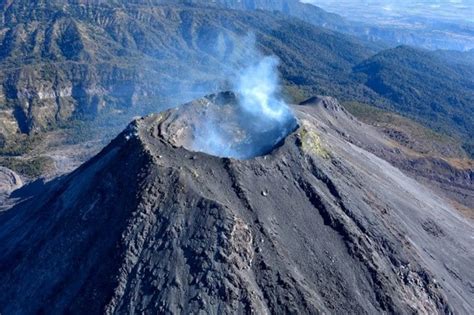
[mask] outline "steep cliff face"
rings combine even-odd
[[[353,143],[332,122],[347,121],[376,145],[383,146],[375,130],[357,121],[331,99],[314,99],[303,105],[293,107],[300,126],[269,154],[246,160],[222,158],[188,150],[173,138],[178,130],[190,131],[181,120],[177,126],[173,122],[195,106],[216,106],[213,96],[173,111],[149,116],[135,121],[97,156],[68,176],[49,183],[42,194],[0,214],[0,312],[5,313],[94,313],[98,312],[121,313],[164,312],[185,313],[201,311],[208,313],[325,313],[411,313],[417,311],[429,313],[472,313],[474,309],[472,287],[474,280],[470,271],[474,255],[472,247],[473,225],[442,199],[386,162]]]
[[[171,103],[175,106],[214,91],[225,81],[225,70],[238,56],[243,36],[253,32],[257,38],[263,52],[277,54],[282,60],[282,71],[286,79],[297,80],[309,84],[322,73],[329,74],[329,69],[338,68],[342,73],[369,56],[369,49],[364,48],[353,39],[267,12],[236,11],[219,8],[175,4],[106,2],[88,1],[15,1],[2,4],[0,31],[0,113],[5,119],[0,124],[1,134],[38,131],[54,127],[73,117],[93,117],[100,112],[136,108],[136,113],[146,113]],[[334,45],[338,46],[338,52],[334,52]],[[334,78],[327,75],[328,82]]]

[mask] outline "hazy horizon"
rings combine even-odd
[[[438,1],[423,0],[407,1],[409,0],[393,1],[355,0],[343,0],[339,1],[327,0],[302,0],[301,2],[311,3],[320,7],[330,12],[336,13],[352,20],[359,20],[367,22],[367,18],[371,19],[375,22],[380,23],[392,21],[398,19],[413,18],[436,19],[434,20],[454,22],[462,24],[469,24],[474,23],[474,0],[436,0]]]

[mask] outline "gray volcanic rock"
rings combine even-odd
[[[6,201],[10,193],[16,189],[20,188],[23,184],[23,182],[18,174],[11,170],[5,167],[0,167],[0,212],[8,205]]]
[[[7,168],[3,167],[0,166],[0,194],[3,193],[8,193],[16,189],[22,187],[23,183],[21,179],[18,174],[17,174],[13,171]]]
[[[474,313],[472,225],[441,198],[388,163],[347,140],[331,122],[343,118],[353,122],[353,128],[366,128],[330,99],[315,99],[307,104],[293,107],[300,126],[267,155],[245,160],[221,158],[187,150],[180,141],[173,141],[175,111],[156,114],[135,121],[97,156],[69,175],[49,184],[41,194],[0,215],[0,310],[1,314],[24,313],[199,313],[354,313]],[[194,106],[213,106],[213,96],[196,102]]]
[[[408,174],[418,180],[429,185],[456,203],[456,201],[465,206],[467,214],[470,218],[474,218],[474,169],[470,168],[457,168],[441,158],[434,156],[427,157],[412,155],[402,149],[387,136],[383,135],[377,130],[372,127],[358,121],[340,106],[334,98],[321,98],[315,97],[309,99],[302,103],[302,105],[314,105],[313,116],[319,121],[323,122],[331,127],[330,130],[349,142],[368,151],[385,160]]]

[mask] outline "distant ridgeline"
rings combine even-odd
[[[108,113],[128,113],[127,119],[134,115],[157,111],[225,88],[225,68],[239,53],[239,37],[251,33],[255,34],[259,47],[264,53],[277,55],[281,61],[279,70],[289,96],[296,98],[317,94],[336,96],[342,101],[357,101],[398,112],[437,130],[458,137],[472,153],[473,129],[474,95],[472,52],[431,52],[402,47],[381,51],[381,46],[333,31],[347,31],[348,22],[342,18],[298,1],[217,1],[215,5],[201,1],[37,1],[5,1],[1,4],[0,61],[0,138],[5,139],[18,132],[33,133],[55,128],[77,118],[94,118],[100,113]],[[314,25],[286,16],[296,16]],[[221,7],[246,11],[229,10]]]

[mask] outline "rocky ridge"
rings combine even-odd
[[[323,121],[327,124],[344,139],[355,145],[364,149],[389,162],[412,177],[434,189],[437,193],[447,197],[453,205],[457,205],[470,219],[474,218],[474,168],[471,160],[462,160],[450,159],[432,153],[426,154],[414,150],[420,147],[419,143],[414,145],[415,149],[412,150],[410,141],[416,141],[418,138],[409,138],[402,133],[398,134],[405,137],[406,143],[396,138],[393,134],[384,132],[383,128],[372,128],[357,120],[344,109],[340,107],[336,100],[332,98],[325,98],[322,106],[316,106],[313,114],[319,121]],[[309,99],[301,104],[310,104],[322,101],[318,97]],[[393,133],[393,128],[388,130]],[[422,141],[424,140],[418,137]]]
[[[363,130],[366,138],[378,137],[375,130],[357,121],[331,98],[315,98],[302,105],[292,107],[300,126],[269,154],[247,160],[222,158],[188,150],[169,140],[173,133],[166,133],[173,125],[170,113],[155,114],[135,121],[98,155],[69,175],[49,183],[42,193],[0,214],[0,291],[0,312],[5,313],[23,312],[68,313],[98,312],[115,313],[169,312],[186,313],[203,311],[207,313],[380,313],[473,313],[473,282],[470,269],[474,255],[471,244],[474,231],[473,225],[444,200],[388,163],[348,139],[352,134],[343,134],[334,123],[340,120],[348,121],[354,129]],[[213,96],[204,101],[212,106]]]
[[[0,134],[7,139],[17,132],[32,133],[53,129],[72,119],[96,117],[100,113],[115,113],[130,110],[135,113],[143,114],[170,106],[175,106],[219,89],[215,82],[223,82],[222,73],[232,60],[239,57],[239,43],[246,34],[252,33],[261,38],[260,47],[267,53],[277,54],[287,66],[285,77],[289,78],[297,76],[293,68],[296,63],[307,69],[308,75],[297,74],[302,81],[341,65],[347,70],[369,56],[371,51],[352,38],[267,12],[240,11],[209,7],[142,1],[141,5],[125,4],[121,1],[106,3],[90,1],[15,1],[0,7],[0,70]],[[292,30],[303,27],[298,43],[285,40],[296,33]],[[307,50],[318,51],[318,58],[298,53]],[[340,52],[334,53],[331,45],[337,45]],[[328,63],[320,61],[328,58]]]

